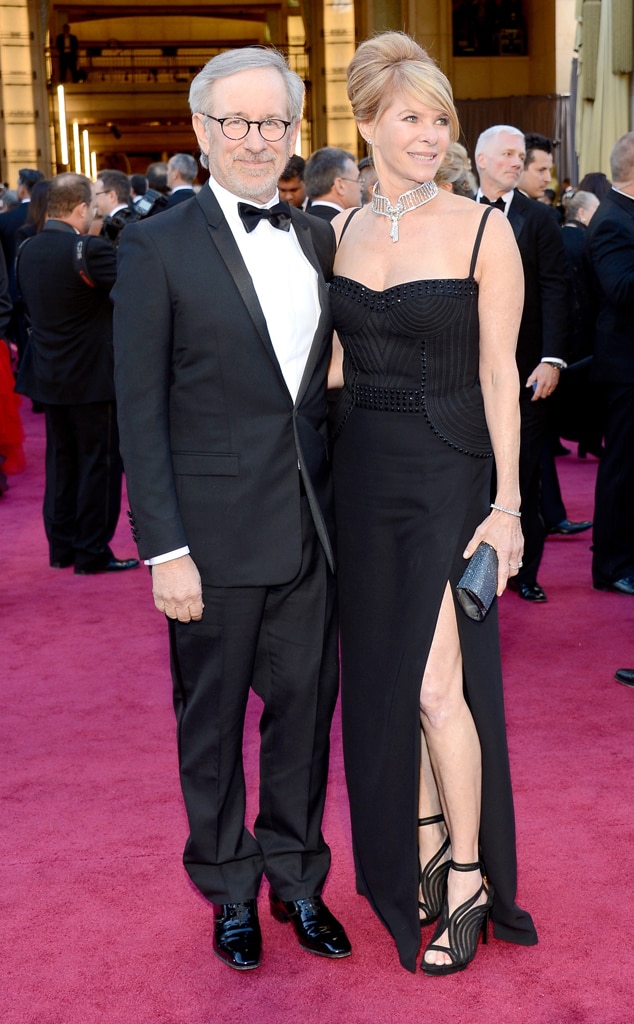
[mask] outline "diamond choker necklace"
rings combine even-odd
[[[393,242],[397,242],[399,238],[399,230],[398,225],[399,221],[404,214],[425,204],[434,198],[439,191],[435,181],[431,180],[423,183],[415,188],[400,195],[394,207],[388,199],[377,191],[379,182],[375,184],[372,195],[371,207],[374,213],[389,217],[392,222],[390,236]]]

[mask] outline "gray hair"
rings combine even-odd
[[[187,153],[176,153],[168,160],[168,167],[176,171],[183,180],[193,183],[196,177],[198,169],[197,162],[194,157]]]
[[[189,94],[189,102],[191,113],[206,112],[204,108],[208,102],[211,88],[216,81],[242,71],[263,68],[272,68],[278,71],[284,79],[288,95],[289,115],[291,122],[295,123],[301,121],[304,98],[304,82],[289,66],[283,54],[276,49],[255,46],[225,51],[209,60],[192,82]]]
[[[477,160],[479,153],[485,150],[489,142],[501,134],[506,133],[520,137],[524,140],[524,133],[514,126],[502,125],[496,125],[488,128],[482,132],[478,138],[475,149],[474,156]]]
[[[629,182],[634,174],[634,132],[629,132],[619,138],[613,148],[610,157],[611,174],[614,184]]]
[[[344,174],[347,162],[351,161],[356,164],[354,156],[349,152],[339,148],[331,147],[324,147],[315,151],[307,162],[304,175],[304,182],[307,194],[312,199],[325,195],[332,189],[335,179]]]
[[[596,194],[581,190],[575,192],[572,196],[565,201],[565,218],[566,222],[578,219],[578,213],[582,210],[587,210],[592,204],[592,200],[598,200]]]

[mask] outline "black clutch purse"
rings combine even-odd
[[[498,571],[498,560],[496,550],[486,542],[481,542],[470,559],[456,589],[457,598],[462,608],[469,618],[478,621],[483,620],[492,603],[497,591]]]

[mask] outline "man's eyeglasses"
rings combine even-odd
[[[271,118],[260,121],[252,121],[239,117],[232,117],[218,118],[203,112],[198,112],[203,116],[213,120],[220,124],[223,135],[233,141],[239,141],[248,135],[251,125],[257,125],[259,133],[266,142],[277,142],[283,139],[292,122],[286,121],[281,119]]]
[[[348,181],[357,185],[361,186],[363,183],[363,179],[360,177],[353,179],[343,176],[340,175],[339,178],[342,180]]]

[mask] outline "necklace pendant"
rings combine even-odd
[[[399,232],[398,217],[394,217],[392,220],[390,235],[393,243],[398,242],[399,238]]]

